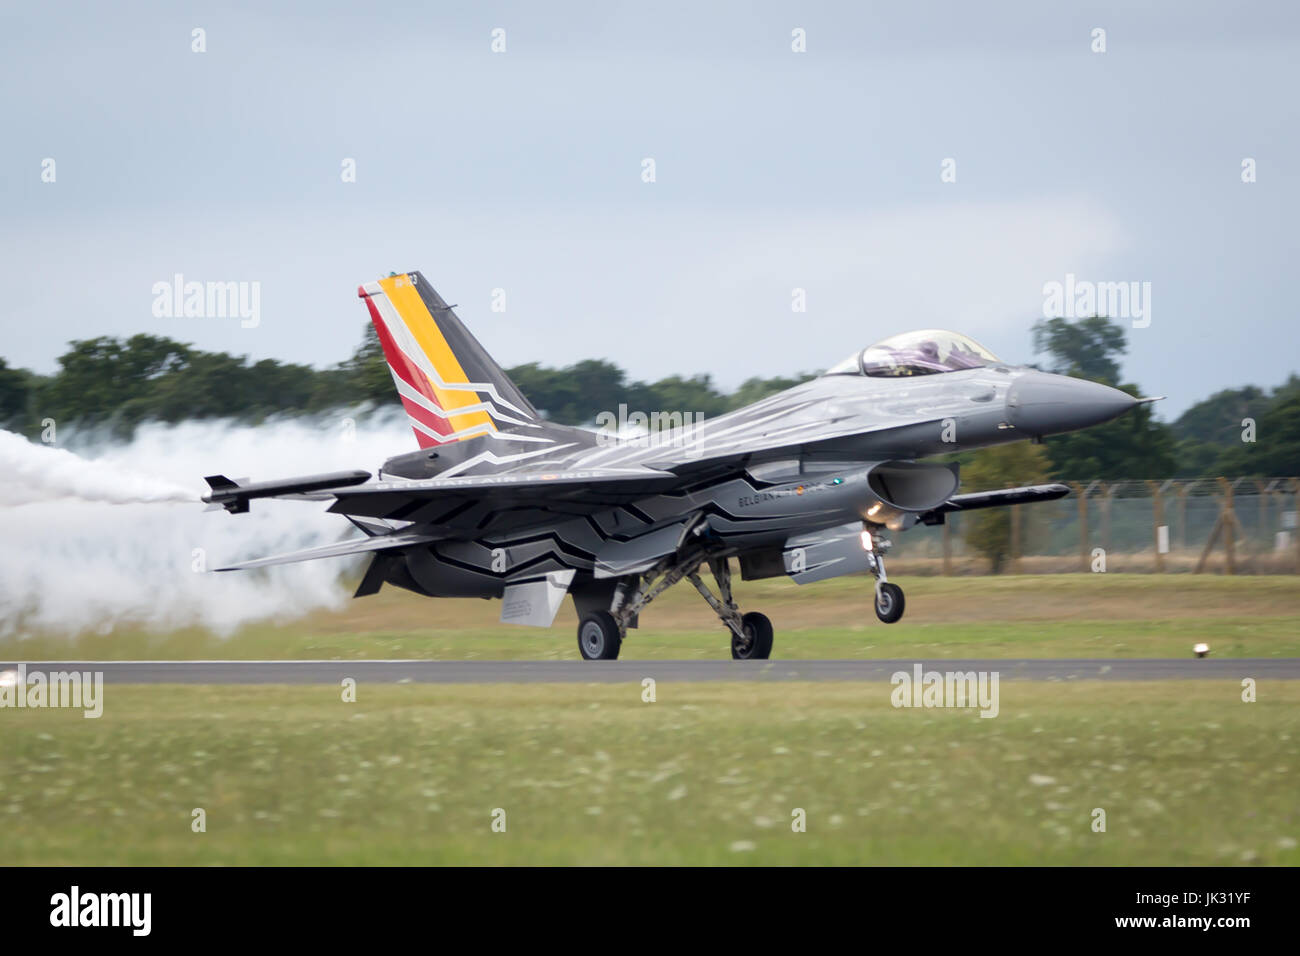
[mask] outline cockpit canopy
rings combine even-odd
[[[926,329],[899,334],[883,340],[855,354],[828,370],[825,374],[858,374],[873,377],[897,377],[934,374],[1004,364],[995,355],[967,336],[946,330]]]

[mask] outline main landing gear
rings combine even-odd
[[[769,659],[774,639],[774,629],[769,619],[761,613],[752,612],[741,615],[732,597],[730,568],[728,558],[710,558],[707,562],[721,595],[716,598],[700,577],[697,569],[688,574],[689,580],[731,632],[731,657],[736,660]]]
[[[597,611],[584,616],[578,626],[578,645],[583,658],[589,660],[616,660],[628,626],[653,599],[684,578],[691,582],[729,631],[732,657],[737,660],[769,659],[773,646],[774,630],[769,618],[758,612],[741,613],[733,598],[728,558],[709,554],[699,547],[679,554],[671,555],[640,576],[623,579],[616,592],[611,612]],[[699,575],[700,568],[707,564],[719,591],[716,597]]]
[[[883,539],[876,540],[875,533],[868,529],[864,534],[864,543],[870,542],[869,553],[870,569],[876,580],[874,603],[876,615],[884,623],[894,623],[903,617],[905,606],[904,594],[901,588],[887,581],[883,555],[889,549],[890,541]]]
[[[730,567],[727,558],[701,544],[666,557],[643,574],[621,578],[610,609],[591,612],[582,617],[578,629],[578,645],[583,658],[589,660],[612,660],[617,658],[629,627],[643,609],[668,588],[684,579],[689,580],[729,631],[732,658],[738,660],[764,660],[771,657],[775,632],[770,619],[758,612],[741,613],[733,598]],[[895,623],[904,616],[905,602],[902,589],[887,580],[884,556],[891,542],[878,536],[869,524],[864,531],[863,543],[869,554],[869,569],[875,579],[874,604],[876,615],[883,623]],[[713,577],[719,593],[714,594],[699,574],[706,564]]]

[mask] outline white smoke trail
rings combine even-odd
[[[0,433],[0,636],[109,630],[123,623],[163,629],[197,625],[224,634],[253,619],[293,617],[317,608],[340,606],[348,597],[339,575],[349,567],[347,560],[332,559],[249,572],[205,573],[207,569],[234,561],[322,544],[359,534],[342,516],[326,514],[321,502],[255,501],[248,515],[205,510],[197,498],[207,491],[201,476],[219,473],[262,480],[353,468],[376,471],[385,458],[417,447],[402,415],[365,418],[292,419],[251,426],[216,421],[142,426],[128,443],[84,435],[70,442],[77,452],[38,446],[10,433]]]
[[[66,498],[116,504],[169,501],[195,501],[197,496],[188,488],[126,470],[108,462],[90,461],[64,449],[33,443],[19,435],[0,429],[0,475],[4,479],[0,486],[0,507],[31,502]]]

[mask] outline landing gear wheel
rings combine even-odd
[[[731,631],[731,649],[733,660],[749,660],[768,659],[771,653],[774,637],[774,630],[770,621],[764,614],[757,612],[743,614],[742,623],[743,639]]]
[[[578,627],[578,644],[582,657],[587,660],[617,660],[621,645],[622,636],[618,623],[611,614],[605,611],[596,611],[582,618]]]
[[[895,623],[903,616],[905,605],[903,591],[897,585],[886,582],[878,585],[875,601],[875,609],[878,619],[885,623]]]

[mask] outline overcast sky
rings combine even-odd
[[[961,329],[1012,362],[1033,360],[1029,332],[1050,281],[1150,282],[1150,325],[1131,329],[1125,373],[1149,394],[1167,394],[1166,418],[1223,386],[1279,384],[1297,366],[1296,279],[1300,64],[1300,17],[1293,3],[588,3],[381,4],[306,3],[11,5],[0,38],[4,131],[0,139],[0,354],[11,363],[49,373],[69,339],[148,332],[240,354],[328,366],[352,353],[367,317],[355,287],[388,272],[420,269],[503,365],[608,357],[638,379],[707,371],[726,389],[749,377],[825,368],[861,346],[910,327]],[[260,325],[245,329],[237,318],[156,318],[152,286],[180,273],[189,281],[260,282]],[[807,312],[792,312],[792,289],[806,289]],[[1254,159],[1258,182],[1241,182],[1245,158]],[[806,30],[806,53],[791,50],[795,29]],[[505,53],[492,52],[493,29],[504,29]],[[207,52],[192,52],[194,29],[203,29]],[[355,160],[356,182],[341,180],[344,160]],[[54,159],[55,182],[42,182],[43,160]],[[505,312],[490,309],[496,288],[505,289]],[[1093,52],[1095,28],[1105,29],[1105,53]],[[655,183],[642,181],[645,158],[655,161]],[[957,181],[940,178],[949,158]]]

